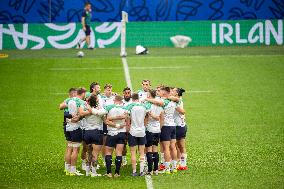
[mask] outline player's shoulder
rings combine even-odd
[[[110,110],[116,107],[116,105],[114,104],[110,105],[108,105],[104,107],[105,110],[109,112]]]

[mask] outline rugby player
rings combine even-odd
[[[73,97],[76,97],[77,93],[77,92],[76,88],[70,88],[68,93],[69,97],[62,102],[59,106],[59,107],[60,110],[64,110],[64,113],[63,128],[66,141],[66,147],[64,159],[65,159],[65,165],[64,172],[66,173],[70,168],[70,164],[67,163],[67,156],[71,154],[72,150],[72,148],[68,146],[68,143],[71,143],[70,138],[66,131],[66,119],[69,118],[69,119],[72,118],[72,115],[69,114],[67,104]]]
[[[162,107],[156,105],[149,102],[147,102],[145,106],[149,106],[148,119],[146,129],[146,153],[148,168],[148,174],[152,175],[152,169],[154,173],[157,176],[158,174],[159,157],[158,150],[158,146],[160,139],[161,126],[163,126],[164,116],[164,112]],[[156,90],[149,90],[148,97],[148,98],[152,99],[156,98]],[[153,167],[153,163],[154,165],[154,170]]]
[[[66,131],[69,136],[70,134],[70,141],[72,142],[67,145],[72,148],[70,156],[69,153],[66,159],[67,159],[67,163],[72,165],[70,167],[70,170],[67,171],[67,174],[71,176],[78,175],[83,175],[78,171],[76,170],[76,166],[78,154],[79,152],[80,144],[82,141],[82,132],[80,127],[81,123],[80,124],[79,107],[86,102],[82,101],[85,97],[86,90],[84,88],[81,88],[77,89],[77,95],[68,102],[68,110],[71,115],[72,115],[72,119],[66,119],[67,124],[66,125]]]
[[[95,48],[91,46],[90,42],[90,38],[91,28],[90,26],[92,14],[91,5],[90,3],[85,3],[84,11],[83,11],[81,20],[83,31],[85,32],[85,36],[84,38],[79,40],[78,45],[77,43],[78,48],[81,48],[81,43],[85,41],[86,41],[87,45],[88,45],[88,49],[92,49]]]
[[[146,141],[145,124],[145,120],[147,112],[146,108],[143,104],[139,102],[139,97],[137,93],[133,93],[132,96],[132,103],[125,108],[129,111],[131,120],[131,125],[129,125],[129,130],[128,141],[130,148],[132,167],[133,171],[132,176],[138,176],[136,169],[136,146],[138,146],[138,148],[140,159],[140,176],[143,176],[144,174],[145,156],[144,158],[145,152],[144,153]]]
[[[112,164],[112,153],[115,147],[116,156],[115,163],[116,167],[114,177],[119,177],[120,175],[120,169],[122,161],[122,153],[125,141],[126,126],[127,122],[126,120],[127,118],[127,111],[124,109],[122,101],[123,99],[122,97],[117,95],[114,99],[114,103],[115,104],[106,106],[105,108],[108,112],[106,122],[108,131],[105,144],[105,159],[106,167],[107,171],[106,176],[111,178],[112,176],[111,166]]]
[[[179,98],[180,99],[178,105],[178,106],[183,112],[183,114],[177,111],[175,111],[174,115],[174,119],[177,126],[176,129],[177,150],[178,154],[178,158],[180,162],[180,164],[177,169],[180,170],[187,170],[187,157],[185,144],[185,140],[187,129],[186,123],[185,120],[185,111],[183,107],[183,103],[182,96],[185,91],[184,89],[180,88],[174,88],[173,93],[173,95]]]
[[[131,89],[129,87],[125,87],[123,90],[123,106],[125,107],[131,103],[132,103],[131,95],[132,93]],[[122,162],[122,166],[128,165],[127,164],[127,157],[126,159],[127,152],[127,148],[126,144],[127,146],[128,136],[128,132],[126,132],[126,138],[124,147],[123,151]]]
[[[139,101],[141,102],[145,102],[144,101],[147,97],[148,96],[148,92],[151,86],[151,81],[146,79],[143,79],[141,85],[142,85],[142,89],[137,92],[139,97]]]

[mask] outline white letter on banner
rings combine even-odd
[[[114,34],[111,38],[105,40],[103,39],[98,39],[97,41],[99,49],[100,48],[105,48],[105,46],[113,43],[119,38],[121,31],[121,23],[119,22],[114,22],[110,24],[109,22],[106,22],[101,25],[96,27],[95,30],[96,32],[101,33],[107,33],[115,29],[116,29],[115,33]]]
[[[259,40],[260,43],[263,43],[264,42],[263,29],[263,23],[259,22],[257,23],[251,28],[249,32],[248,39],[249,43],[251,44],[255,43]],[[256,32],[257,28],[259,31],[258,36],[256,33],[255,37],[253,37]]]
[[[212,43],[215,44],[216,44],[216,24],[214,23],[212,23]]]
[[[225,38],[227,42],[228,41],[231,45],[233,42],[232,38],[231,40],[231,36],[233,33],[233,29],[231,25],[226,23],[221,23],[219,26],[219,30],[220,34],[219,39],[220,37],[220,43],[223,44],[224,44],[224,43]],[[228,30],[228,32],[226,33],[224,33],[224,28],[227,28]]]
[[[278,35],[271,21],[270,20],[266,20],[265,23],[265,37],[266,41],[265,43],[266,45],[270,45],[270,34],[271,32],[275,40],[278,45],[282,45],[283,43],[283,22],[282,20],[278,20]]]
[[[22,33],[15,30],[15,28],[13,24],[8,24],[9,29],[5,28],[4,29],[2,24],[1,23],[0,38],[1,45],[0,43],[0,49],[2,49],[3,45],[3,34],[7,34],[12,36],[14,42],[17,49],[26,49],[28,44],[29,39],[30,40],[39,43],[31,48],[32,49],[40,49],[44,47],[45,43],[45,42],[42,38],[28,34],[28,24],[23,24],[23,31]],[[19,38],[22,38],[22,45],[20,42]]]
[[[76,23],[70,23],[66,25],[59,25],[48,23],[44,24],[51,29],[57,31],[68,31],[64,33],[65,34],[54,36],[48,36],[47,38],[50,44],[54,47],[60,49],[64,49],[71,48],[77,45],[77,44],[82,37],[84,37],[82,30],[79,30],[79,31],[76,37],[69,40],[73,40],[71,42],[63,44],[57,43],[60,41],[67,40],[65,39],[71,38],[71,37],[74,33],[76,29]],[[91,31],[91,45],[94,44],[95,39],[92,36],[94,34],[91,28]]]
[[[247,43],[247,40],[245,39],[241,39],[241,30],[240,32],[241,28],[240,30],[240,24],[238,23],[236,23],[236,43]]]

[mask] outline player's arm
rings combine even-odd
[[[121,128],[125,127],[127,125],[125,124],[126,125],[117,124],[112,121],[110,121],[107,117],[105,121],[105,122],[108,126],[120,129]]]
[[[61,103],[60,102],[59,109],[62,110],[64,109],[67,108],[67,105],[65,101]]]
[[[123,114],[123,115],[112,117],[108,117],[107,119],[111,121],[117,120],[121,120],[126,119],[128,114],[126,113]]]
[[[103,109],[99,109],[93,108],[92,107],[91,112],[93,115],[102,116],[106,115],[108,113],[107,110]]]
[[[78,111],[80,116],[83,117],[84,117],[91,114],[91,113],[88,109],[86,112],[82,106],[80,106]]]
[[[145,100],[152,103],[153,104],[160,106],[164,106],[164,102],[163,101],[159,99],[155,99],[145,98]]]
[[[174,102],[179,102],[180,99],[178,98],[180,97],[170,96],[166,99],[168,99]]]
[[[125,121],[126,123],[126,131],[129,132],[130,131],[131,121],[130,117],[127,117]]]
[[[150,112],[147,114],[155,120],[158,121],[160,120],[160,116],[156,116],[151,112]]]
[[[160,117],[160,127],[162,128],[164,124],[164,111],[162,111],[159,117]]]
[[[151,112],[148,112],[145,117],[144,120],[144,125],[145,127],[148,123],[149,119],[149,113]]]
[[[81,23],[84,31],[86,30],[85,20],[85,16],[83,15],[81,19]]]
[[[180,113],[181,114],[185,114],[186,113],[184,109],[180,107],[176,107],[176,111]]]

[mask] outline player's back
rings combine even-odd
[[[111,106],[106,107],[106,108],[108,111],[108,117],[112,117],[123,116],[125,115],[126,111],[123,107],[124,106],[113,105]],[[107,128],[109,132],[107,132],[111,135],[115,135],[119,132],[126,132],[126,131],[125,127],[119,129],[112,127],[108,126]],[[112,121],[116,124],[125,125],[125,121],[124,119],[122,120],[114,120]]]
[[[133,105],[130,111],[131,121],[130,134],[134,136],[141,137],[145,136],[145,127],[144,122],[146,114],[147,113],[146,110],[145,106],[141,105],[140,103],[137,103]]]

